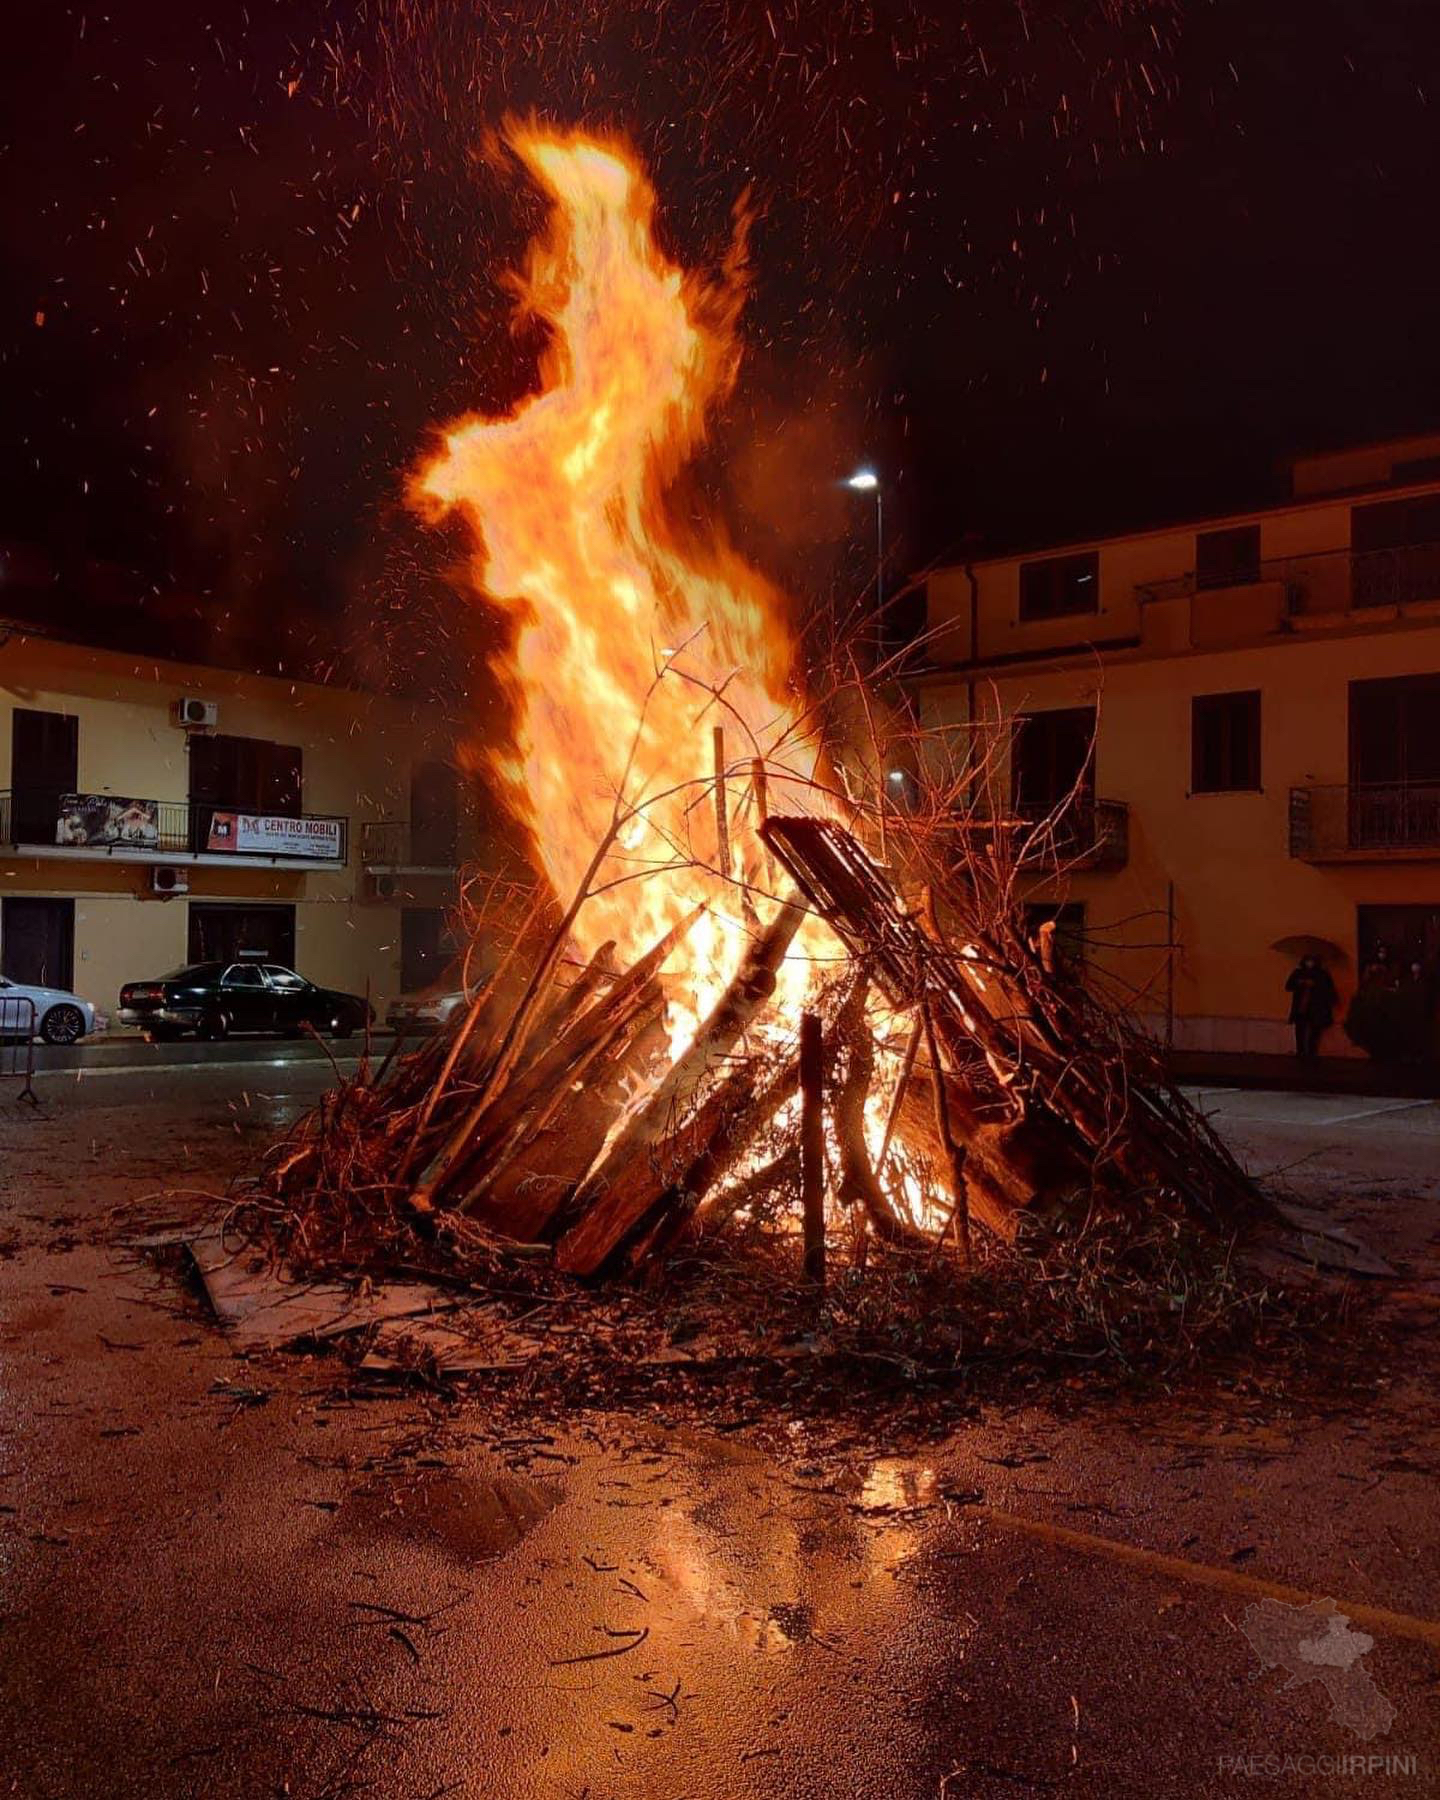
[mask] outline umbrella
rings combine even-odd
[[[1307,955],[1314,955],[1323,962],[1339,962],[1347,960],[1347,952],[1332,941],[1321,936],[1305,934],[1296,934],[1283,937],[1272,944],[1271,949],[1297,958]]]

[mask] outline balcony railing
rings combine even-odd
[[[1161,581],[1140,584],[1137,591],[1142,600],[1167,600],[1279,584],[1283,591],[1285,613],[1292,617],[1440,600],[1440,543],[1371,551],[1338,550],[1264,561],[1226,583],[1199,583],[1193,571]]]
[[[1081,799],[1059,809],[1022,805],[1006,816],[967,815],[957,821],[957,827],[975,849],[1003,849],[1020,858],[1020,867],[1037,870],[1069,869],[1102,871],[1123,868],[1128,861],[1128,804],[1113,800]]]
[[[34,854],[79,850],[98,851],[117,859],[221,855],[241,861],[303,863],[332,867],[345,864],[348,853],[348,819],[338,815],[268,815],[249,808],[188,801],[157,801],[29,787],[0,792],[0,845]]]
[[[1291,789],[1289,821],[1290,852],[1293,857],[1310,861],[1380,860],[1393,856],[1425,857],[1440,856],[1440,783],[1405,783],[1300,787]]]
[[[364,822],[360,827],[361,862],[367,867],[389,869],[422,869],[453,870],[459,865],[455,835],[415,826],[405,819]]]

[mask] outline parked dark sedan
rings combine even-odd
[[[184,967],[156,980],[128,983],[120,990],[119,1022],[140,1027],[154,1038],[174,1038],[190,1032],[207,1039],[221,1039],[233,1032],[297,1035],[307,1027],[344,1039],[373,1019],[373,1011],[361,997],[316,986],[284,965],[244,957],[231,963],[209,962]]]

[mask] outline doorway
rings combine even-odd
[[[1374,960],[1377,950],[1384,947],[1393,966],[1402,972],[1418,962],[1432,978],[1440,969],[1440,905],[1359,905],[1357,909],[1357,968],[1363,970]]]
[[[265,959],[293,968],[295,959],[295,908],[293,904],[251,904],[193,902],[189,904],[187,957],[191,963],[232,962],[243,952],[257,953]]]
[[[74,899],[47,899],[9,896],[0,901],[0,973],[16,983],[71,990],[73,983]]]
[[[190,821],[190,848],[198,853],[209,848],[213,812],[236,810],[283,818],[300,816],[303,790],[303,750],[262,739],[219,734],[212,736],[193,736],[188,740]]]
[[[17,843],[56,844],[62,795],[75,792],[78,775],[78,718],[72,715],[20,708],[13,711],[11,737],[12,839]]]
[[[1426,847],[1440,844],[1440,674],[1350,682],[1349,692],[1349,754],[1348,839],[1351,849]]]
[[[1016,720],[1012,748],[1012,803],[1021,816],[1040,817],[1054,810],[1073,793],[1081,808],[1094,796],[1092,748],[1096,729],[1096,708],[1080,707],[1023,714]]]

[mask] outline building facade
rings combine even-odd
[[[321,984],[371,996],[379,1015],[392,997],[426,987],[453,960],[452,917],[460,868],[491,851],[455,766],[458,727],[414,703],[348,688],[153,659],[65,642],[0,622],[0,971],[13,980],[74,989],[110,1015],[122,983],[247,949],[261,951]]]
[[[928,664],[914,683],[932,745],[961,748],[990,732],[1003,804],[1018,832],[1073,790],[1077,797],[1048,859],[1037,855],[1026,882],[1032,906],[1052,911],[1139,1010],[1182,1049],[1278,1053],[1292,1048],[1284,983],[1294,955],[1274,947],[1305,936],[1325,940],[1342,1001],[1323,1053],[1354,1053],[1339,1025],[1350,993],[1381,946],[1404,969],[1417,963],[1431,994],[1440,968],[1440,435],[1304,459],[1293,465],[1293,500],[1269,509],[939,569],[928,583]]]

